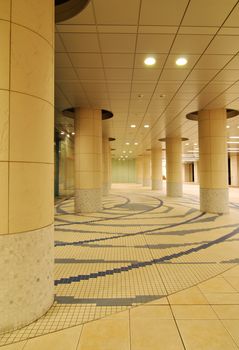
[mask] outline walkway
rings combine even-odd
[[[225,216],[201,213],[198,209],[197,186],[185,185],[185,197],[178,199],[165,197],[163,193],[148,191],[137,185],[123,186],[115,185],[111,195],[104,200],[104,209],[101,213],[86,215],[75,215],[73,209],[73,200],[62,202],[56,207],[56,242],[55,304],[47,314],[36,322],[22,329],[0,336],[1,345],[22,341],[2,349],[17,350],[54,349],[53,343],[57,342],[56,349],[98,350],[185,349],[237,349],[239,345],[239,271],[239,189],[231,189],[230,214]],[[42,337],[36,337],[51,332],[56,332]],[[65,328],[69,328],[64,331],[57,332]]]

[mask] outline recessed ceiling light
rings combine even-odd
[[[132,153],[132,151],[129,151],[129,153]]]
[[[75,132],[70,133],[73,135],[75,135]]]
[[[120,157],[123,158],[123,156]]]
[[[135,142],[134,145],[138,145],[138,142]]]
[[[184,144],[187,146],[190,144],[188,143]]]
[[[125,154],[127,152],[125,151],[121,152]]]
[[[236,127],[239,128],[239,125]]]
[[[63,131],[62,130],[60,134],[63,135],[66,133]]]
[[[197,146],[197,143],[194,143],[194,146]]]
[[[70,138],[70,134],[67,134],[67,137]]]
[[[228,129],[231,127],[228,125],[225,127]]]
[[[132,128],[136,128],[136,126],[137,125],[133,124],[129,126]]]
[[[144,128],[149,128],[149,126],[150,125],[146,124],[145,123]]]
[[[155,64],[156,63],[156,59],[153,57],[147,57],[144,61],[145,64],[150,66]]]
[[[188,61],[187,60],[186,58],[182,57],[178,58],[176,61],[176,65],[181,66],[186,65]]]
[[[125,158],[128,158],[128,156],[125,156]]]
[[[130,143],[128,142],[124,143],[127,145],[130,145]]]

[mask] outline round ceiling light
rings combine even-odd
[[[182,57],[181,57],[176,60],[176,64],[179,66],[183,66],[187,64],[187,62],[188,62],[186,58]]]
[[[153,57],[147,57],[144,61],[145,65],[146,65],[150,66],[155,64],[156,63],[156,59]]]

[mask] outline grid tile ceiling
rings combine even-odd
[[[168,136],[180,136],[190,138],[184,146],[184,154],[190,153],[198,142],[197,123],[186,119],[186,114],[199,109],[228,108],[239,109],[239,1],[229,0],[92,0],[84,11],[70,20],[57,24],[55,47],[56,73],[55,102],[58,117],[63,109],[71,107],[81,107],[107,109],[113,112],[114,116],[111,120],[103,121],[104,134],[117,139],[112,144],[114,157],[120,157],[124,150],[131,158],[141,154],[147,149],[159,144],[158,139]],[[228,120],[228,136],[239,136],[239,117]],[[156,64],[152,67],[144,66],[144,60],[148,55],[156,57]],[[189,63],[183,67],[176,66],[175,61],[180,56],[186,57]],[[136,128],[131,128],[130,124],[135,124]],[[150,128],[143,128],[146,123]]]

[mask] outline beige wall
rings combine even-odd
[[[136,164],[135,159],[126,160],[124,161],[122,160],[112,159],[112,182],[115,183],[135,183],[136,181]]]

